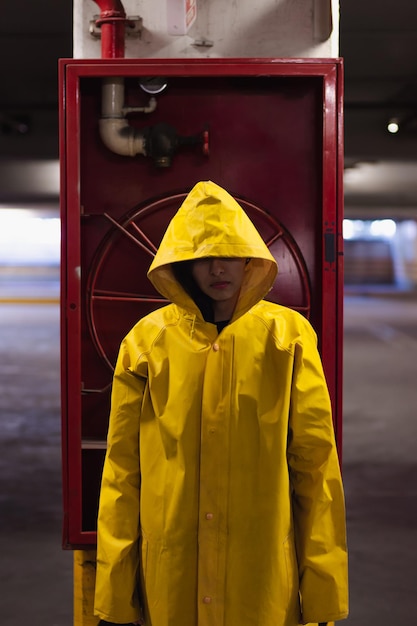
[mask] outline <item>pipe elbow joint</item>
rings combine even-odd
[[[114,153],[123,156],[128,156],[133,157],[139,154],[146,155],[145,146],[145,137],[140,131],[130,126],[127,120],[123,118],[103,118],[99,120],[99,129],[101,138],[105,146]]]

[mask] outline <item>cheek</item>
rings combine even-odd
[[[236,279],[238,279],[242,283],[246,273],[246,265],[242,265],[236,270],[235,275]]]
[[[246,262],[244,259],[240,259],[234,263],[234,270],[235,272],[240,274],[243,275],[247,266]]]

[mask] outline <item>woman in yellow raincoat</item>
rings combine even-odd
[[[100,495],[95,613],[109,623],[143,623],[147,626],[295,626],[300,623],[335,621],[347,617],[347,565],[343,490],[334,438],[329,397],[313,329],[304,317],[288,308],[263,300],[276,277],[277,265],[249,218],[228,192],[211,182],[197,183],[169,225],[148,274],[153,284],[172,304],[155,311],[140,320],[122,342],[114,376],[108,444]]]

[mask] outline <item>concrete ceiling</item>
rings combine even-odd
[[[344,58],[345,74],[345,196],[346,212],[354,214],[381,212],[417,216],[417,4],[412,0],[399,0],[394,3],[375,0],[340,0],[340,55]],[[387,121],[392,117],[398,117],[406,122],[398,134],[392,135],[386,131]]]
[[[344,57],[345,73],[345,188],[346,210],[352,214],[386,212],[417,216],[417,4],[412,0],[397,0],[396,4],[370,0],[340,0],[340,56]],[[10,169],[3,165],[12,161],[53,160],[58,157],[58,113],[57,58],[72,56],[72,1],[40,0],[34,3],[23,0],[3,4],[0,31],[0,165],[0,202],[19,198],[22,182],[10,175]],[[407,124],[396,136],[386,132],[387,120],[393,116],[404,118]],[[7,171],[7,177],[1,177],[1,170]]]
[[[39,0],[32,2],[24,0],[2,3],[0,29],[0,128],[0,158],[29,158],[56,158],[58,153],[58,95],[57,58],[72,56],[72,2],[65,0]]]

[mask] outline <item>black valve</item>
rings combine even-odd
[[[180,136],[174,127],[164,123],[142,129],[145,142],[145,152],[147,156],[153,159],[154,163],[157,167],[169,167],[172,163],[172,158],[179,148],[186,146],[202,144],[202,153],[207,156],[209,152],[208,139],[208,129],[193,136]]]

